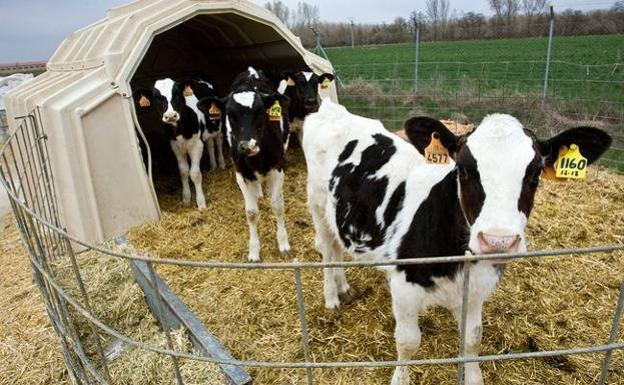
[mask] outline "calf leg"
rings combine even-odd
[[[290,252],[291,249],[289,244],[287,230],[286,230],[284,214],[283,184],[284,180],[284,171],[273,170],[269,172],[268,185],[270,193],[272,209],[276,217],[277,225],[277,241],[280,252],[284,254]]]
[[[252,262],[256,262],[260,261],[260,245],[257,226],[258,216],[259,218],[259,212],[257,200],[257,186],[255,186],[261,182],[257,181],[246,181],[240,173],[236,173],[236,180],[243,195],[245,203],[245,210],[249,228],[249,245],[248,260]]]
[[[404,273],[391,273],[390,282],[390,287],[392,299],[392,308],[396,324],[395,327],[395,339],[398,357],[398,361],[408,360],[412,359],[416,353],[421,343],[421,332],[418,323],[418,318],[421,308],[422,298],[425,294],[423,289],[406,282]],[[410,376],[409,367],[405,366],[400,366],[395,368],[394,374],[392,380],[391,385],[410,385]]]
[[[170,144],[178,163],[178,167],[182,183],[182,195],[184,204],[189,204],[191,199],[191,194],[189,182],[189,173],[190,169],[186,153],[180,150],[179,145],[178,147],[177,142],[172,140]]]
[[[223,137],[221,133],[218,133],[216,137],[215,136],[216,146],[216,150],[218,154],[217,161],[218,159],[218,164],[219,168],[224,169],[225,169],[225,161],[223,153]]]
[[[482,317],[483,301],[479,299],[475,299],[475,301],[468,301],[465,336],[465,349],[467,357],[475,357],[479,355],[482,335]],[[467,363],[465,366],[464,381],[465,385],[483,385],[483,377],[478,363]],[[458,328],[461,328],[461,307],[453,310],[453,313],[458,324]]]
[[[324,201],[322,193],[317,192],[308,184],[308,204],[314,224],[315,232],[315,244],[316,248],[321,254],[323,258],[323,262],[330,262],[339,259],[342,249],[331,230],[325,219],[323,205]],[[333,310],[337,309],[340,305],[339,293],[340,287],[337,283],[337,273],[335,268],[324,268],[324,288],[325,308]],[[340,279],[344,279],[344,284],[348,291],[348,284],[342,271],[343,275]]]
[[[196,200],[198,208],[202,210],[206,208],[206,204],[205,197],[203,192],[202,179],[200,164],[203,152],[203,143],[201,139],[197,138],[196,142],[189,154],[191,160],[190,175],[192,181],[195,187],[196,195]]]
[[[208,137],[206,140],[207,150],[209,157],[210,164],[211,170],[215,170],[217,166],[215,154],[215,141],[213,137]]]

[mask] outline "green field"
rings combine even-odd
[[[400,128],[405,118],[416,113],[423,113],[442,118],[455,118],[476,122],[489,112],[506,112],[514,114],[526,125],[542,132],[555,132],[576,121],[599,120],[616,136],[616,149],[624,148],[624,35],[554,37],[547,98],[543,108],[541,97],[543,90],[548,42],[546,38],[539,38],[423,43],[419,47],[418,92],[415,92],[415,44],[397,44],[376,46],[328,48],[326,51],[342,83],[340,90],[341,101],[357,113],[381,119],[391,131]],[[607,158],[615,166],[624,170],[624,152],[617,150],[611,152]]]

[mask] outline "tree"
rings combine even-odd
[[[286,4],[279,0],[273,0],[265,3],[265,8],[273,13],[285,24],[289,26],[291,25],[291,10]]]
[[[540,15],[545,11],[546,5],[547,0],[522,0],[522,7],[526,18],[527,34],[531,35],[532,25],[535,17]]]
[[[513,34],[516,19],[519,8],[519,0],[488,0],[491,8],[494,13],[494,23],[498,33],[510,36]]]
[[[479,13],[469,12],[458,19],[458,22],[461,33],[461,38],[478,39],[482,37],[484,28],[486,23],[486,19],[484,15]]]
[[[428,17],[432,24],[433,30],[433,40],[438,40],[441,30],[444,31],[448,18],[450,6],[450,0],[426,0],[426,13]]]

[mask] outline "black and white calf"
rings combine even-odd
[[[211,169],[221,168],[225,169],[225,161],[223,151],[223,137],[222,133],[223,123],[221,112],[216,104],[211,104],[200,110],[199,116],[205,126],[202,131],[202,139],[206,145]],[[182,88],[188,105],[192,104],[196,107],[198,101],[205,98],[217,96],[214,86],[209,82],[197,78],[186,80],[177,85]]]
[[[317,247],[325,261],[339,261],[344,249],[356,259],[390,260],[436,256],[461,255],[468,249],[476,254],[526,251],[525,228],[543,167],[555,163],[560,147],[576,143],[589,162],[593,162],[609,147],[611,140],[607,134],[595,128],[583,127],[571,129],[545,141],[539,140],[514,117],[501,114],[488,115],[469,136],[455,137],[441,122],[428,118],[412,118],[404,125],[411,144],[387,132],[380,122],[351,114],[343,107],[324,99],[320,111],[306,118],[303,143],[308,172],[308,203],[314,222]],[[464,270],[461,263],[385,267],[392,297],[392,308],[396,323],[395,337],[399,360],[413,359],[422,339],[417,316],[431,306],[445,306],[460,320]],[[481,340],[483,303],[494,290],[502,274],[502,265],[489,261],[479,261],[471,266],[466,335],[466,349],[469,356],[478,356]],[[326,307],[332,309],[339,307],[339,296],[349,290],[344,269],[334,268],[325,270],[324,291]],[[447,164],[426,164],[422,154],[435,131],[454,159]],[[484,384],[478,363],[466,364],[465,385]],[[391,384],[408,385],[410,380],[408,367],[396,367]]]
[[[202,176],[200,166],[204,144],[201,136],[206,124],[205,115],[197,108],[197,96],[189,94],[185,95],[184,91],[185,87],[182,83],[176,83],[170,78],[156,81],[155,87],[164,98],[162,103],[166,103],[162,119],[167,128],[171,146],[177,161],[183,188],[183,203],[188,204],[191,199],[191,192],[189,182],[189,175],[195,187],[197,205],[199,209],[206,209],[206,204],[202,186]]]
[[[298,137],[299,143],[302,143],[303,131],[303,121],[308,114],[318,111],[319,105],[319,96],[328,85],[328,82],[334,81],[334,75],[327,73],[318,76],[314,72],[302,71],[293,72],[288,70],[282,74],[282,79],[278,88],[278,92],[289,97],[290,101],[288,111],[288,115],[290,126],[290,132],[295,133]],[[288,148],[290,138],[286,138],[285,148]]]
[[[280,252],[287,253],[290,249],[287,232],[285,227],[283,189],[285,160],[284,155],[283,138],[284,116],[282,110],[288,98],[273,91],[272,86],[268,78],[261,72],[251,68],[235,77],[229,96],[223,99],[211,98],[202,99],[198,105],[203,109],[210,104],[216,102],[225,113],[227,137],[230,147],[230,152],[236,171],[236,180],[243,195],[250,234],[248,260],[253,261],[260,261],[260,245],[257,227],[259,213],[257,200],[262,197],[262,183],[265,182],[269,190],[272,208],[277,220],[277,241]]]

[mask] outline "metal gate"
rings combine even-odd
[[[284,368],[306,369],[308,385],[314,382],[312,368],[356,368],[431,365],[457,365],[457,383],[461,385],[464,363],[524,359],[604,352],[599,384],[605,384],[613,351],[624,349],[624,342],[617,340],[618,327],[624,308],[624,280],[622,282],[609,336],[605,336],[604,344],[557,350],[480,356],[467,356],[465,350],[466,306],[462,306],[459,349],[458,357],[395,361],[383,361],[319,362],[312,360],[309,351],[307,330],[306,305],[303,295],[301,269],[321,269],[325,267],[349,267],[372,268],[377,266],[463,262],[465,267],[463,299],[466,304],[470,269],[473,261],[492,259],[512,260],[516,259],[576,255],[624,250],[624,245],[618,245],[494,255],[441,257],[379,262],[334,262],[328,263],[306,262],[249,264],[245,263],[201,262],[190,260],[159,259],[126,254],[87,244],[67,233],[61,220],[45,130],[42,126],[39,111],[35,110],[31,114],[18,118],[17,124],[0,151],[0,182],[7,191],[23,243],[27,251],[34,277],[52,325],[56,333],[70,377],[78,384],[108,384],[116,380],[110,377],[102,345],[101,335],[109,335],[137,348],[166,355],[171,357],[178,385],[184,383],[178,364],[179,358],[243,367]],[[74,251],[77,246],[114,258],[146,262],[150,275],[154,275],[153,264],[176,265],[199,268],[240,269],[276,269],[292,271],[295,284],[295,296],[299,313],[303,360],[291,362],[261,361],[245,361],[234,359],[217,359],[173,350],[162,308],[156,314],[167,337],[167,347],[158,346],[129,338],[98,319],[91,311],[91,303],[83,282]],[[73,277],[81,295],[74,297],[60,284],[50,264],[60,258],[68,258],[71,262]],[[77,317],[83,318],[88,323],[88,330],[77,331]],[[96,348],[94,353],[86,354],[84,346],[89,338]],[[159,288],[154,290],[160,295]]]

